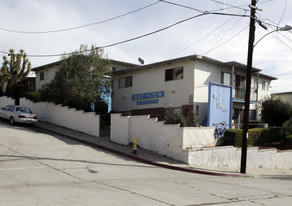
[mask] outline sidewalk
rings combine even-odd
[[[261,168],[257,169],[247,169],[246,175],[239,173],[237,169],[219,168],[192,168],[186,164],[182,162],[168,158],[162,155],[152,152],[146,150],[138,147],[138,153],[135,155],[132,154],[132,150],[131,146],[127,146],[121,145],[111,142],[109,137],[96,137],[79,132],[59,126],[45,122],[40,121],[34,126],[38,129],[53,133],[78,141],[82,142],[101,149],[141,162],[152,165],[165,168],[187,172],[209,175],[223,176],[248,177],[260,178],[275,179],[279,179],[292,180],[292,170],[287,170],[265,169]]]

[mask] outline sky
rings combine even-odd
[[[0,20],[0,58],[11,49],[18,51],[22,49],[26,52],[33,67],[39,66],[60,60],[59,54],[69,53],[78,50],[81,44],[94,45],[98,47],[104,47],[104,55],[111,59],[139,64],[138,58],[142,58],[146,64],[195,54],[202,55],[225,62],[234,61],[246,64],[248,47],[250,14],[249,4],[251,0],[172,0],[166,1],[148,0],[19,0],[0,0]],[[292,26],[292,0],[259,0],[256,6],[262,10],[257,10],[257,19],[269,28],[266,30],[256,23],[255,42],[253,57],[253,66],[262,69],[262,73],[279,78],[271,83],[271,93],[284,92],[292,92],[292,31],[274,31],[287,25]],[[124,41],[131,40],[121,44],[113,45]],[[265,34],[272,32],[262,39]],[[130,40],[142,36],[141,38]]]

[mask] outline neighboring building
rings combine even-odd
[[[36,91],[36,86],[35,88],[36,83],[34,82],[36,82],[35,78],[36,80],[35,74],[34,72],[30,72],[27,77],[23,80],[22,79],[22,84],[23,84],[26,91]]]
[[[36,79],[35,83],[36,91],[37,91],[44,85],[48,83],[54,78],[55,74],[55,73],[58,69],[60,65],[60,61],[56,61],[58,62],[55,62],[37,67],[36,67],[31,70],[35,71],[36,75]],[[129,63],[113,60],[111,60],[111,64],[110,66],[112,69],[112,71],[117,71],[130,68],[137,67],[137,66],[138,65]]]
[[[292,105],[292,92],[283,92],[279,93],[274,93],[270,95],[273,97],[279,97],[282,101],[287,102],[291,105]]]
[[[31,70],[35,71],[36,76],[35,81],[35,88],[37,92],[43,85],[44,85],[52,81],[54,78],[56,72],[59,68],[60,64],[60,61],[56,61],[58,62],[55,62],[37,67],[36,67]],[[119,71],[125,69],[134,68],[132,67],[136,67],[139,65],[114,60],[110,60],[111,62],[110,69],[111,67],[112,71]],[[109,111],[111,107],[111,98],[105,95],[101,98],[108,104]]]
[[[118,70],[114,72],[113,82],[112,107],[112,112],[121,112],[133,115],[149,114],[153,117],[157,117],[161,120],[163,120],[168,111],[175,109],[186,115],[190,110],[194,113],[199,113],[201,122],[202,123],[206,122],[208,109],[208,88],[209,82],[219,83],[227,85],[233,86],[233,122],[239,125],[243,122],[246,66],[237,62],[223,62],[203,56],[195,55],[164,61],[123,70]],[[253,68],[252,72],[251,91],[250,120],[257,120],[258,101],[270,95],[269,86],[272,80],[277,78],[262,74],[259,68]]]

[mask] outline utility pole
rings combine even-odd
[[[252,66],[253,56],[253,47],[255,36],[255,20],[256,4],[256,0],[251,0],[251,4],[250,6],[251,10],[250,15],[249,39],[248,50],[247,64],[246,73],[246,90],[245,97],[244,118],[243,128],[242,141],[242,147],[241,160],[241,164],[240,173],[246,174],[247,149],[247,142],[249,123],[249,115],[250,101],[251,81]]]

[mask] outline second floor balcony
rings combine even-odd
[[[244,88],[236,87],[235,86],[234,92],[233,99],[239,100],[243,100],[244,102],[245,98],[245,90]],[[253,88],[251,88],[250,99],[252,101],[257,101],[257,89]]]

